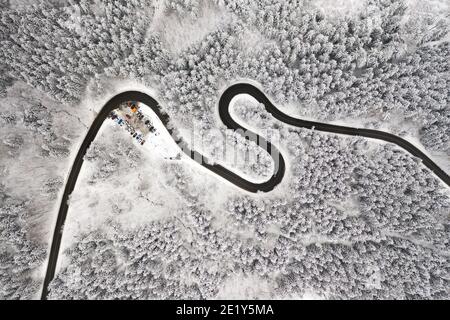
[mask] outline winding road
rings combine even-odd
[[[184,153],[206,168],[246,191],[255,193],[259,191],[266,192],[273,190],[282,180],[285,172],[285,161],[278,149],[262,137],[236,123],[231,116],[229,110],[231,100],[238,94],[247,94],[253,96],[258,102],[262,103],[271,115],[278,120],[293,126],[325,132],[355,136],[359,136],[386,141],[398,145],[414,156],[421,159],[423,164],[433,172],[446,184],[450,187],[450,177],[425,154],[409,142],[395,135],[381,131],[348,127],[303,120],[291,117],[281,111],[273,105],[263,92],[253,85],[245,83],[238,83],[225,90],[219,100],[219,112],[220,118],[224,125],[231,129],[244,134],[245,138],[253,140],[261,146],[265,146],[266,151],[271,155],[274,161],[274,172],[270,179],[262,183],[254,183],[243,178],[220,165],[214,164],[195,150],[190,150],[187,145],[181,138],[174,141],[180,146]],[[125,101],[139,101],[152,109],[166,127],[169,133],[173,136],[173,130],[171,129],[169,116],[163,112],[155,99],[141,92],[135,91],[128,91],[117,95],[107,102],[96,117],[80,147],[73,164],[64,190],[54,232],[47,269],[42,291],[41,299],[47,299],[49,284],[54,277],[61,243],[63,228],[69,207],[68,200],[75,187],[77,179],[83,163],[85,154],[91,143],[95,138],[104,121],[112,111]]]

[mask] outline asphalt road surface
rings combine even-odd
[[[271,155],[274,161],[274,172],[270,179],[262,183],[254,183],[243,178],[222,166],[211,162],[205,157],[194,150],[190,150],[182,139],[176,139],[175,142],[182,148],[183,152],[206,168],[244,190],[255,193],[259,191],[266,192],[273,190],[282,180],[285,172],[285,163],[283,157],[276,147],[262,137],[241,126],[233,120],[229,112],[230,101],[238,94],[248,94],[264,105],[267,111],[275,118],[289,125],[319,131],[355,136],[359,136],[386,141],[398,145],[414,156],[421,159],[423,164],[434,173],[446,184],[450,186],[450,178],[445,172],[420,150],[406,140],[392,134],[380,131],[342,126],[303,120],[291,117],[277,109],[259,89],[252,85],[245,83],[239,83],[228,88],[221,96],[219,102],[219,115],[225,126],[238,132],[245,133],[245,138],[256,142],[261,146],[265,146],[266,151]],[[45,279],[42,292],[41,299],[46,299],[48,294],[48,285],[54,277],[61,242],[64,223],[68,212],[68,200],[75,187],[76,182],[84,160],[84,156],[91,143],[95,138],[101,126],[112,110],[116,109],[121,103],[129,101],[138,101],[150,107],[160,119],[172,136],[173,132],[169,117],[161,109],[156,100],[142,92],[134,91],[129,91],[119,94],[108,101],[97,116],[90,128],[76,156],[66,183],[55,227]]]

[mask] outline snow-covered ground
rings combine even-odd
[[[221,219],[221,213],[229,196],[239,194],[239,189],[227,181],[215,175],[184,154],[154,112],[144,104],[140,104],[140,111],[151,120],[156,130],[146,137],[146,142],[142,145],[132,138],[126,130],[110,119],[104,122],[93,144],[95,146],[100,145],[101,151],[91,160],[85,160],[74,191],[70,198],[70,207],[64,229],[64,236],[61,248],[61,253],[77,242],[79,235],[99,229],[107,228],[105,226],[117,223],[131,230],[147,224],[152,221],[175,216],[188,205],[171,180],[176,173],[170,171],[180,167],[188,174],[189,192],[199,197],[209,204],[218,219]],[[110,168],[111,162],[98,162],[102,157],[117,160],[117,164]],[[67,262],[63,259],[59,260],[58,269],[65,266]],[[99,172],[109,172],[103,177],[98,177]]]
[[[157,148],[155,143],[142,146],[135,141],[123,128],[117,126],[111,121],[105,121],[94,143],[105,144],[105,152],[113,154],[119,153],[119,165],[113,168],[111,175],[94,182],[93,176],[98,172],[100,164],[93,161],[85,161],[79,176],[76,187],[70,199],[70,207],[64,229],[64,237],[61,248],[62,252],[76,241],[76,235],[83,232],[87,232],[103,227],[109,220],[119,222],[128,228],[134,228],[165,215],[172,215],[178,208],[183,207],[183,203],[172,189],[166,186],[166,177],[164,167],[166,154]],[[127,162],[128,157],[133,158]]]
[[[143,149],[150,153],[154,152],[158,153],[162,157],[166,159],[174,159],[181,156],[182,151],[181,151],[179,146],[175,143],[174,138],[169,133],[166,128],[160,120],[153,111],[149,107],[144,104],[140,103],[140,110],[144,115],[146,117],[151,120],[154,127],[156,131],[153,133],[150,132],[146,137],[146,141],[144,145],[143,144]]]
[[[261,183],[271,175],[273,165],[264,150],[248,144],[238,136],[231,137],[224,157],[217,137],[227,132],[217,117],[217,101],[224,89],[238,81],[251,81],[267,94],[281,110],[300,118],[360,127],[374,128],[403,136],[435,160],[445,170],[450,171],[448,110],[449,0],[365,1],[302,0],[298,1],[208,1],[204,0],[68,1],[45,0],[37,4],[30,0],[0,1],[0,97],[0,139],[0,299],[27,299],[39,297],[60,198],[72,161],[92,121],[104,104],[116,94],[130,90],[142,91],[156,99],[173,120],[171,124],[194,149],[249,180]],[[50,298],[79,299],[275,298],[288,299],[449,299],[449,189],[400,148],[373,140],[348,137],[292,128],[271,118],[245,94],[233,100],[232,115],[243,126],[265,137],[272,131],[279,135],[274,143],[286,159],[286,174],[281,184],[269,193],[249,194],[217,176],[183,154],[177,160],[178,147],[154,114],[143,106],[158,130],[141,146],[126,131],[106,120],[88,153],[71,199],[56,277],[50,286]]]

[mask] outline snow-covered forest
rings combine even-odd
[[[8,95],[4,98],[0,98],[0,245],[0,298],[20,299],[34,298],[40,289],[44,270],[48,244],[51,238],[53,222],[56,217],[56,211],[59,205],[59,194],[63,186],[66,172],[70,166],[70,154],[73,150],[73,144],[86,128],[82,119],[77,117],[71,108],[51,100],[41,93],[20,82],[16,82],[13,86],[8,88]]]
[[[89,153],[90,165],[73,196],[73,207],[66,231],[71,234],[66,246],[60,273],[51,285],[50,298],[104,299],[251,298],[305,298],[312,293],[318,297],[332,299],[350,298],[367,299],[449,299],[448,273],[450,248],[448,222],[450,199],[448,192],[416,161],[399,149],[355,138],[343,138],[281,126],[280,131],[282,135],[281,146],[287,149],[292,166],[290,179],[271,195],[243,195],[233,187],[217,181],[208,183],[200,168],[193,168],[189,161],[169,163],[140,154],[101,154],[102,147],[111,143],[107,133],[101,135]],[[116,175],[104,174],[96,189],[89,187],[96,172],[108,172],[111,156],[120,167],[132,159],[138,159],[138,167],[147,161],[153,164],[136,172],[133,166]],[[178,205],[167,205],[154,186],[164,180],[164,192],[177,199]],[[228,282],[246,283],[238,290],[226,290]],[[123,223],[131,218],[133,227]],[[139,174],[139,179],[124,178]]]
[[[122,83],[132,83],[153,90],[156,99],[181,133],[193,130],[202,143],[198,150],[214,161],[227,165],[227,159],[218,160],[222,152],[215,131],[230,135],[217,117],[217,101],[222,91],[239,80],[257,84],[276,105],[299,117],[325,122],[350,123],[403,135],[420,147],[448,172],[450,167],[450,39],[448,34],[450,5],[446,0],[356,0],[352,1],[312,0],[66,0],[0,0],[0,299],[32,299],[40,296],[56,216],[64,183],[78,147],[100,106],[93,102],[102,101],[123,90]],[[248,194],[206,172],[188,160],[171,162],[145,153],[127,137],[106,127],[85,156],[84,175],[73,194],[63,240],[63,260],[50,287],[50,298],[300,298],[312,295],[324,298],[450,299],[450,191],[416,159],[393,145],[293,128],[274,120],[261,106],[244,100],[235,104],[233,113],[243,125],[259,133],[269,128],[280,134],[279,146],[287,161],[287,178],[271,194]],[[229,164],[234,172],[257,179],[269,175],[273,167],[269,156],[237,134],[231,144],[255,155],[253,163]],[[241,282],[242,289],[230,292],[232,282]]]
[[[217,5],[230,16],[230,22],[217,28],[176,56],[165,49],[159,35],[153,32],[152,16],[160,14],[159,6],[165,6],[162,14],[174,14],[186,19],[200,11],[202,1],[168,1],[162,2],[142,0],[124,1],[97,1],[81,0],[69,5],[53,4],[45,1],[39,4],[20,6],[14,10],[2,9],[2,49],[0,53],[2,68],[11,70],[2,81],[3,88],[11,82],[10,76],[28,83],[63,101],[78,101],[84,96],[87,86],[92,86],[101,91],[104,85],[102,80],[109,77],[132,78],[153,85],[152,80],[162,83],[160,90],[173,114],[191,114],[206,124],[216,101],[218,90],[229,81],[238,78],[256,79],[277,101],[300,101],[307,108],[312,108],[315,118],[321,120],[372,115],[399,114],[421,126],[420,139],[429,150],[448,150],[450,121],[448,116],[449,46],[447,37],[448,17],[422,18],[418,27],[414,13],[406,16],[407,7],[405,2],[397,0],[368,0],[366,9],[347,19],[330,19],[319,11],[310,9],[307,2],[301,0],[281,1],[277,0],[253,1],[245,0],[217,1]],[[258,47],[250,50],[249,35],[259,38]]]

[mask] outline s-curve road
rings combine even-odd
[[[264,105],[266,109],[274,118],[293,126],[325,132],[364,137],[386,141],[398,145],[416,157],[420,158],[423,164],[433,172],[446,184],[450,186],[450,178],[445,172],[420,150],[406,140],[392,134],[375,130],[355,128],[303,120],[291,117],[282,112],[271,103],[264,93],[254,86],[246,83],[239,83],[228,88],[221,96],[219,102],[219,113],[221,120],[229,129],[236,130],[244,135],[246,139],[255,141],[260,146],[264,146],[265,150],[271,155],[274,161],[274,172],[270,179],[262,183],[254,183],[243,178],[222,166],[212,163],[205,157],[194,150],[190,150],[181,138],[175,141],[182,149],[184,153],[209,170],[220,176],[244,190],[255,193],[259,191],[266,192],[273,190],[282,180],[285,172],[285,164],[284,159],[278,149],[265,139],[238,124],[232,119],[229,110],[231,100],[238,94],[248,94]],[[101,126],[112,110],[116,109],[121,103],[129,101],[139,101],[152,109],[166,127],[169,133],[173,133],[168,115],[162,111],[156,100],[142,92],[134,91],[128,91],[117,95],[107,102],[95,119],[80,147],[69,174],[65,187],[54,231],[46,274],[44,281],[41,299],[47,299],[49,284],[54,277],[63,232],[62,228],[66,219],[69,206],[68,201],[70,195],[73,191],[84,160],[84,156],[91,143],[95,138]]]

